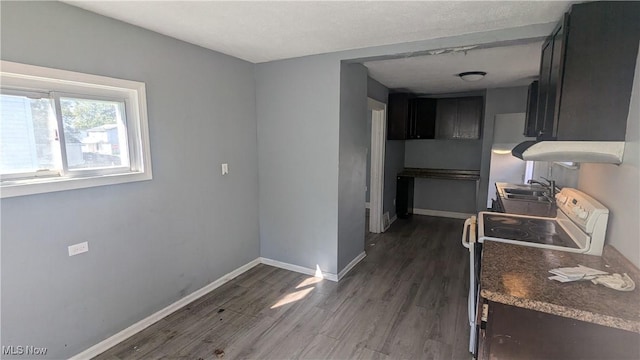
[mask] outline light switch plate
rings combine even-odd
[[[68,246],[68,250],[69,256],[72,256],[80,254],[86,252],[88,252],[88,242],[82,242],[84,243],[79,243],[74,245]]]
[[[227,163],[223,163],[222,165],[221,163],[222,175],[225,175],[229,173],[228,166],[228,164]]]

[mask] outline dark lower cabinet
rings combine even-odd
[[[640,334],[586,322],[493,302],[488,302],[488,315],[479,332],[478,345],[478,359],[640,359]]]
[[[414,182],[414,178],[406,176],[397,176],[396,201],[396,213],[398,218],[405,219],[410,217],[413,213]]]

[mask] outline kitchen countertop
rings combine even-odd
[[[549,203],[533,201],[510,199],[505,198],[503,190],[505,188],[513,188],[527,190],[546,190],[543,187],[520,184],[514,184],[497,182],[496,187],[498,200],[503,208],[504,212],[514,214],[543,217],[549,217],[553,218],[556,217],[557,209],[556,205],[553,203]]]
[[[466,170],[444,169],[418,168],[403,168],[405,169],[396,176],[401,176],[419,178],[432,178],[454,180],[471,180],[476,181],[480,179],[480,170]]]
[[[640,271],[636,268],[614,248],[606,244],[602,257],[488,241],[483,244],[481,279],[481,296],[487,300],[523,308],[625,330],[640,333]],[[562,283],[547,278],[552,275],[547,271],[559,267],[573,267],[579,264],[611,273],[627,273],[637,285],[635,290],[628,292],[621,292],[585,281]]]

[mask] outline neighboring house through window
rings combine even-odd
[[[143,83],[7,62],[3,61],[0,73],[0,119],[0,195],[7,197],[151,179],[151,166],[148,135],[145,87]]]

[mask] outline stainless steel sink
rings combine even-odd
[[[542,193],[538,192],[539,194],[526,195],[522,194],[517,194],[509,193],[505,194],[507,199],[520,200],[550,203],[550,199],[545,196],[542,195]]]
[[[545,195],[543,191],[539,190],[521,189],[509,188],[505,188],[504,191],[507,195],[518,195],[531,196],[535,196],[539,197]]]

